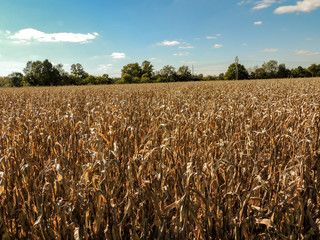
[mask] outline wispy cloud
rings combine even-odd
[[[114,59],[125,59],[126,58],[126,54],[124,53],[119,53],[115,52],[111,54],[111,57]]]
[[[254,22],[254,25],[262,25],[263,22],[261,21],[258,21]]]
[[[320,52],[313,52],[306,50],[295,50],[295,52],[297,55],[306,56],[313,56],[320,55]]]
[[[220,44],[216,44],[215,43],[214,48],[219,49],[217,48],[222,48],[224,46]]]
[[[182,49],[193,49],[195,47],[191,46],[180,46],[177,48]]]
[[[98,66],[97,70],[100,71],[105,71],[110,70],[110,67],[111,69],[113,65],[111,64],[105,64],[107,65],[102,64]]]
[[[159,63],[163,61],[162,60],[158,58],[152,57],[148,59],[151,61]]]
[[[262,52],[278,52],[279,50],[280,49],[272,48],[265,48],[267,49],[263,49]]]
[[[263,0],[256,2],[254,8],[253,6],[252,10],[259,10],[270,7],[271,6],[277,1],[275,0]]]
[[[253,2],[253,0],[243,0],[239,2],[238,3],[239,6]]]
[[[313,41],[315,39],[313,38],[307,38],[304,40],[309,41]]]
[[[160,43],[159,44],[159,45],[166,46],[172,46],[179,45],[182,43],[178,41],[170,41],[166,40]]]
[[[179,53],[175,53],[172,55],[177,56],[186,56],[190,54],[189,52],[181,52]]]
[[[209,40],[212,39],[216,39],[222,35],[219,33],[217,34],[214,35],[216,36],[208,36],[205,38]]]
[[[196,61],[183,61],[185,60],[181,61],[181,63],[190,64],[196,64],[198,62]]]
[[[274,13],[279,14],[291,13],[296,12],[310,12],[315,10],[320,7],[320,0],[303,0],[301,1],[297,1],[296,5],[290,5],[278,7],[279,8],[275,9]]]
[[[8,38],[14,40],[15,43],[26,43],[28,44],[34,42],[61,42],[82,43],[86,43],[90,40],[92,40],[96,38],[100,34],[93,32],[95,33],[80,34],[82,33],[69,33],[65,32],[57,33],[47,33],[31,28],[28,28],[20,30],[12,35],[10,31],[6,31],[7,35],[9,35]]]

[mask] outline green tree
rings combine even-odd
[[[160,77],[161,81],[169,82],[173,82],[177,80],[176,79],[177,74],[174,67],[169,65],[167,65],[163,67],[159,72]]]
[[[224,78],[226,80],[232,80],[236,79],[236,67],[235,63],[232,63],[228,68],[227,72],[225,73]],[[242,64],[238,64],[238,79],[240,80],[244,79],[248,79],[249,75],[247,70]]]
[[[129,64],[128,64],[124,66],[123,67],[121,71],[122,73],[122,78],[124,75],[129,75],[132,79],[133,82],[133,78],[141,78],[142,74],[142,70],[138,63],[131,63]],[[125,77],[128,78],[127,76]]]
[[[256,69],[254,75],[256,80],[257,79],[267,79],[267,74],[264,68],[261,67]]]
[[[312,77],[320,77],[320,63],[319,65],[315,64],[313,64],[306,69],[311,73]]]
[[[150,78],[153,74],[153,64],[152,66],[151,62],[147,61],[144,61],[141,66],[142,71],[142,75],[147,74],[148,74],[148,75]]]
[[[291,70],[291,74],[294,78],[298,78],[311,77],[312,75],[308,70],[300,66],[299,66],[296,68]]]
[[[24,69],[25,76],[23,80],[29,85],[34,86],[42,86],[59,85],[61,80],[59,72],[52,64],[52,63],[47,60],[46,60],[42,62],[40,61],[29,61]]]
[[[144,73],[141,78],[141,83],[148,83],[152,82],[152,81],[148,73]]]
[[[23,74],[19,72],[14,72],[10,74],[9,73],[8,77],[10,81],[10,85],[16,87],[20,87],[22,86]]]
[[[58,64],[53,67],[59,72],[60,78],[60,85],[71,85],[72,83],[71,78],[69,76],[68,72],[63,69],[63,65],[62,64]]]
[[[278,67],[278,72],[277,70],[276,77],[279,78],[289,78],[291,73],[290,70],[286,68],[285,64],[280,64]]]
[[[84,69],[82,65],[79,63],[75,64],[72,64],[71,67],[71,74],[78,78],[83,79],[87,78],[89,75]]]
[[[188,66],[184,65],[180,67],[179,68],[177,72],[178,76],[180,81],[188,81],[192,80],[192,75],[190,70]]]
[[[266,78],[275,78],[276,76],[277,71],[278,73],[278,65],[277,61],[273,60],[268,61],[267,63],[263,63],[261,67],[263,68],[266,74]]]
[[[129,74],[126,73],[122,74],[122,75],[120,83],[131,83],[129,84],[133,83],[133,77]]]

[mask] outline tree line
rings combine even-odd
[[[289,69],[283,64],[279,64],[274,59],[264,63],[260,66],[256,66],[246,69],[244,65],[232,63],[226,72],[218,75],[210,76],[203,76],[203,74],[193,74],[188,66],[183,65],[176,70],[173,66],[167,65],[158,71],[154,71],[154,67],[149,61],[145,61],[140,65],[137,63],[130,63],[122,67],[120,78],[110,78],[108,74],[104,74],[101,76],[95,76],[88,74],[80,63],[72,64],[70,69],[70,73],[64,70],[62,64],[54,65],[48,60],[42,61],[31,61],[27,62],[26,66],[23,70],[23,73],[18,72],[14,72],[5,77],[0,78],[0,86],[12,86],[16,87],[27,86],[50,86],[73,85],[86,85],[109,84],[136,83],[170,82],[212,80],[232,80],[236,79],[237,68],[238,70],[238,79],[259,79],[290,78],[320,77],[320,64],[313,64],[306,68],[300,67]]]

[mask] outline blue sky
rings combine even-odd
[[[28,61],[43,60],[48,59],[55,64],[62,63],[67,71],[70,71],[70,64],[81,63],[87,72],[94,75],[108,74],[113,77],[120,75],[122,65],[150,60],[157,71],[167,64],[177,68],[183,65],[194,66],[194,72],[213,75],[225,72],[236,56],[239,56],[240,62],[249,68],[272,59],[285,64],[290,68],[300,66],[306,67],[313,63],[320,64],[320,0],[230,0],[226,1],[210,0],[79,0],[12,0],[0,2],[0,76],[5,76],[14,71],[22,71]]]

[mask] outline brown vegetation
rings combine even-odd
[[[316,239],[320,232],[320,137],[320,80],[301,80],[180,83],[168,84],[41,88],[1,89],[0,93],[0,238],[5,239],[253,239]]]

